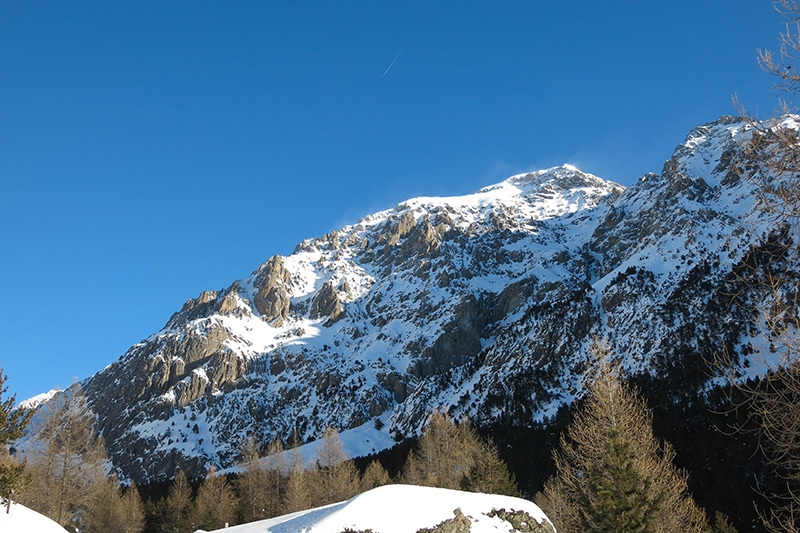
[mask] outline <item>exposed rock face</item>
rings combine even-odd
[[[415,533],[469,533],[472,525],[472,521],[464,515],[460,508],[456,508],[454,511],[454,518],[446,520],[431,528],[422,528]]]
[[[740,174],[735,136],[744,123],[727,119],[693,130],[659,174],[648,174],[628,190],[568,166],[517,176],[464,197],[415,199],[298,246],[290,257],[273,256],[250,276],[222,290],[204,292],[171,317],[164,329],[134,346],[117,361],[82,384],[97,416],[119,474],[139,483],[171,477],[178,466],[191,474],[212,465],[232,466],[247,435],[265,442],[297,432],[303,441],[318,438],[326,427],[353,428],[381,416],[385,430],[398,439],[416,433],[434,407],[484,423],[526,424],[549,415],[580,393],[588,346],[595,335],[608,337],[630,373],[648,373],[685,390],[698,390],[710,379],[703,358],[726,345],[744,362],[760,334],[748,304],[725,297],[750,252],[768,238],[774,228],[754,210],[753,188]]]
[[[254,301],[255,308],[264,320],[274,327],[280,327],[289,314],[290,306],[290,295],[287,286],[292,275],[285,269],[282,257],[275,255],[258,269],[254,282],[254,286],[256,290]]]
[[[328,325],[342,318],[344,311],[343,306],[339,299],[337,292],[332,283],[333,282],[327,281],[313,299],[311,303],[310,318],[315,319],[326,317],[330,318]]]

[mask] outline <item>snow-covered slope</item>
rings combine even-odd
[[[462,197],[413,199],[319,238],[304,240],[289,257],[273,256],[249,276],[188,301],[160,330],[133,347],[118,360],[82,383],[120,475],[140,483],[172,477],[176,468],[201,473],[212,464],[227,469],[236,463],[242,443],[250,435],[265,443],[297,433],[303,442],[314,442],[329,425],[349,434],[352,455],[385,448],[392,442],[417,433],[432,408],[470,417],[479,424],[500,423],[522,427],[547,417],[579,394],[588,345],[595,335],[608,337],[630,371],[648,373],[679,391],[703,389],[711,378],[703,358],[726,346],[744,362],[756,344],[765,344],[748,303],[732,299],[739,278],[734,274],[751,251],[769,237],[770,227],[755,210],[753,185],[742,176],[750,162],[738,160],[737,139],[747,125],[738,119],[725,118],[692,131],[658,175],[650,174],[628,189],[566,166],[520,175]]]
[[[376,533],[415,533],[424,528],[432,528],[446,521],[460,521],[470,525],[469,531],[473,533],[513,533],[519,531],[538,531],[542,533],[555,533],[550,522],[536,505],[526,500],[506,496],[471,493],[445,489],[402,485],[387,485],[361,494],[345,502],[243,525],[217,530],[233,533],[340,533],[344,531],[372,531]],[[540,525],[540,529],[534,529],[534,524]]]
[[[0,509],[0,530],[4,533],[64,533],[65,529],[56,522],[16,502],[12,502],[9,513],[4,503]]]

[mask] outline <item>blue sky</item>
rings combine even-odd
[[[766,117],[776,106],[773,80],[757,68],[757,48],[776,48],[783,22],[768,0],[746,0],[454,2],[365,2],[40,1],[0,2],[0,277],[5,304],[0,307],[0,365],[9,377],[8,387],[20,399],[87,377],[118,358],[131,345],[157,331],[184,302],[207,289],[220,289],[247,275],[274,254],[290,254],[296,244],[414,196],[467,194],[516,173],[567,163],[628,186],[647,171],[657,172],[692,127],[736,111],[730,100],[735,93],[750,110]]]

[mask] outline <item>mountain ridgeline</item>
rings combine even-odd
[[[276,438],[315,441],[329,425],[343,431],[370,423],[397,441],[417,434],[433,408],[468,417],[477,425],[527,426],[545,421],[580,395],[588,348],[594,336],[608,338],[628,372],[661,383],[673,398],[696,394],[716,379],[705,361],[726,348],[746,373],[749,360],[768,342],[760,331],[752,293],[749,300],[733,298],[749,258],[776,236],[768,219],[757,210],[754,186],[743,176],[749,162],[741,160],[737,139],[748,127],[742,119],[726,117],[692,131],[658,175],[650,173],[628,188],[566,166],[520,175],[462,197],[413,199],[321,237],[302,241],[290,256],[273,256],[251,274],[219,291],[207,291],[189,301],[160,330],[134,346],[112,364],[81,383],[119,475],[141,484],[167,480],[180,468],[189,474],[233,466],[240,458],[241,444],[250,436],[265,444]]]

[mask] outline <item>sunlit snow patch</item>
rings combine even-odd
[[[318,508],[220,530],[229,533],[338,533],[349,530],[382,533],[414,533],[423,528],[432,528],[461,514],[471,521],[470,533],[511,533],[518,531],[498,511],[525,513],[538,523],[546,525],[544,531],[548,531],[549,521],[539,507],[527,500],[508,496],[472,493],[445,489],[404,485],[386,485],[361,494],[347,501]]]

